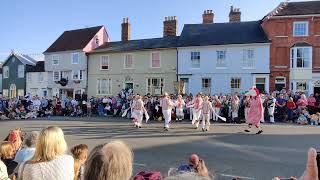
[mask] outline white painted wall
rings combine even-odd
[[[245,44],[243,45],[234,45],[212,46],[186,47],[178,48],[178,70],[179,78],[184,77],[189,77],[189,84],[190,92],[194,94],[199,93],[202,89],[202,79],[207,77],[211,78],[211,94],[226,93],[231,93],[230,81],[232,77],[241,77],[241,83],[240,92],[246,91],[253,86],[255,81],[254,79],[255,73],[268,77],[270,72],[269,65],[269,61],[270,57],[269,53],[270,45],[268,44]],[[244,49],[254,49],[255,64],[253,69],[246,69],[242,68],[243,57]],[[226,50],[226,62],[227,66],[223,69],[216,67],[217,55],[217,50]],[[200,52],[200,69],[195,69],[191,68],[191,52],[198,51]],[[266,81],[266,90],[269,86],[269,78]]]
[[[26,93],[31,93],[33,96],[38,95],[39,97],[43,97],[44,95],[44,91],[47,91],[47,96],[48,98],[52,98],[52,93],[50,89],[48,89],[48,72],[27,72],[26,75],[27,76],[26,81]],[[39,74],[42,73],[43,77],[43,81],[39,81]]]

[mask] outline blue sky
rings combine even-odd
[[[0,5],[0,60],[3,60],[8,52],[12,49],[16,50],[22,53],[41,53],[55,41],[63,31],[68,30],[100,25],[105,25],[112,41],[116,41],[120,39],[121,31],[120,25],[123,17],[128,17],[131,23],[132,39],[150,38],[162,36],[163,22],[165,16],[177,16],[180,34],[184,24],[201,23],[203,11],[207,9],[212,10],[215,14],[214,22],[227,22],[230,6],[233,5],[241,9],[243,21],[257,20],[261,18],[277,6],[282,0],[1,0]]]

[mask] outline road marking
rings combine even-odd
[[[244,179],[255,180],[255,178],[250,177],[238,176],[234,175],[222,174],[218,174],[225,177],[230,177]]]
[[[133,163],[133,165],[140,166],[147,167],[146,164]]]

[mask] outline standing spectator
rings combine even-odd
[[[83,180],[84,178],[84,176],[85,166],[84,166],[88,156],[88,146],[84,144],[81,144],[76,146],[71,149],[71,152],[74,158],[74,180]]]
[[[67,145],[65,141],[63,131],[58,127],[52,126],[46,128],[41,131],[36,146],[35,154],[33,158],[20,166],[18,175],[20,180],[41,180],[45,179],[66,180],[74,180],[74,159],[70,156],[65,154],[67,149]]]
[[[316,112],[316,99],[313,94],[311,94],[308,99],[308,110],[310,114],[315,114]]]
[[[112,141],[104,145],[100,145],[94,148],[91,152],[89,156],[88,161],[86,166],[84,180],[128,180],[132,177],[133,154],[131,149],[125,144],[121,141]]]
[[[231,105],[232,117],[232,121],[235,122],[239,122],[238,117],[238,113],[240,106],[240,101],[237,95],[234,95],[232,99]]]
[[[285,118],[286,112],[286,107],[285,109],[286,104],[286,100],[284,98],[283,94],[280,94],[279,98],[277,99],[276,104],[278,116],[277,118],[280,120],[283,120]]]
[[[248,113],[249,112],[251,99],[249,95],[247,95],[245,96],[244,105],[244,109],[245,113],[244,111],[245,120],[247,121]]]
[[[286,106],[287,108],[287,120],[291,121],[292,120],[293,122],[293,111],[296,107],[296,104],[294,102],[292,97],[290,97],[288,101]]]
[[[20,164],[31,159],[34,155],[35,151],[35,146],[38,139],[39,133],[40,132],[34,131],[33,131],[28,134],[27,135],[24,140],[24,147],[18,151],[15,157],[14,161]]]

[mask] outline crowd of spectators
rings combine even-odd
[[[57,97],[50,99],[43,97],[33,96],[29,96],[10,99],[0,98],[0,119],[24,119],[41,117],[62,116],[83,117],[100,116],[98,117],[115,116],[121,117],[130,107],[134,96],[133,91],[129,90],[123,90],[116,96],[93,97],[87,98],[79,98],[75,99],[67,97],[61,99]],[[319,125],[320,111],[320,96],[318,93],[307,96],[301,92],[292,92],[283,90],[281,91],[276,91],[270,94],[262,94],[264,110],[264,115],[266,122],[274,123],[277,122],[287,122],[296,123],[302,125]],[[245,122],[247,112],[250,106],[250,98],[244,94],[233,93],[235,94],[222,94],[210,96],[210,100],[217,114],[223,117],[227,118],[227,122],[232,123],[238,123]],[[151,120],[156,120],[161,121],[163,117],[159,101],[162,96],[155,96],[148,94],[143,97],[145,107]],[[184,119],[192,119],[192,114],[190,108],[184,107]],[[187,105],[194,98],[193,94],[183,95],[183,98]],[[214,122],[219,121],[218,117],[212,115],[211,118]],[[171,98],[174,102],[177,98],[177,95],[171,95]],[[173,110],[172,119],[176,120],[176,114]],[[125,116],[131,118],[130,110]]]

